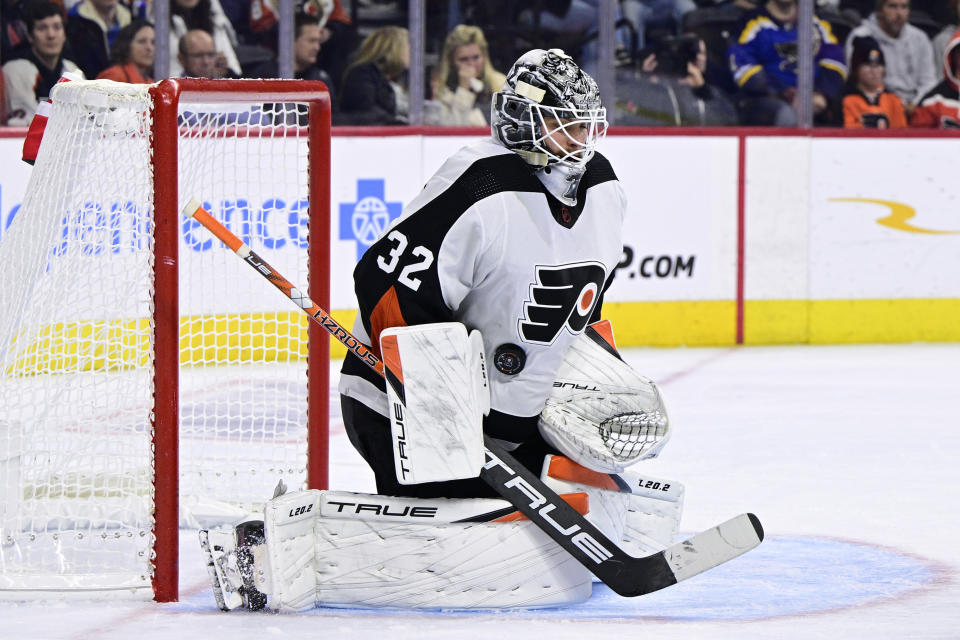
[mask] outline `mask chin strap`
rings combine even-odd
[[[540,167],[546,167],[549,161],[549,158],[547,154],[541,152],[521,150],[516,150],[517,154],[522,157],[527,164]]]
[[[575,167],[562,163],[555,163],[548,168],[542,168],[536,171],[536,176],[552,195],[568,206],[577,206],[577,193],[580,182],[585,172],[585,167],[579,166]]]

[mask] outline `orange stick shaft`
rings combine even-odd
[[[245,243],[205,210],[198,200],[193,199],[183,208],[183,214],[196,220],[277,288],[289,299],[362,361],[382,376],[384,375],[383,364],[370,347],[359,340],[332,318],[327,311],[321,308],[258,255]]]

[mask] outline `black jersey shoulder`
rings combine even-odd
[[[587,170],[584,179],[584,183],[587,183],[587,187],[591,186],[612,180],[617,180],[617,177],[609,160],[601,153],[597,152],[587,165]]]
[[[475,161],[468,167],[440,194],[421,208],[416,215],[426,214],[440,227],[447,229],[468,209],[476,203],[499,193],[512,192],[542,193],[546,196],[551,212],[558,223],[567,227],[572,227],[583,210],[587,192],[591,187],[617,179],[609,160],[598,152],[589,162],[577,191],[577,206],[568,207],[551,195],[536,176],[533,169],[517,154],[509,153],[485,157]]]
[[[476,161],[456,180],[449,190],[457,197],[462,198],[465,209],[486,198],[504,192],[536,192],[540,190],[540,183],[523,159],[515,153],[489,156]]]
[[[444,189],[397,226],[400,231],[414,229],[419,243],[425,243],[432,248],[438,248],[449,230],[463,214],[479,201],[504,192],[541,192],[541,184],[523,160],[514,153],[483,157],[474,161],[465,169]]]
[[[485,157],[474,162],[442,193],[421,209],[440,224],[442,219],[448,229],[461,215],[475,203],[499,193],[512,192],[544,193],[554,218],[563,226],[572,227],[585,206],[587,191],[592,187],[610,181],[616,181],[617,177],[608,159],[598,152],[587,165],[585,173],[578,187],[576,206],[568,207],[552,196],[536,176],[533,169],[518,155],[510,153]]]
[[[570,229],[577,222],[586,204],[589,188],[617,179],[608,159],[597,153],[588,164],[578,188],[576,206],[566,205],[552,195],[535,175],[533,170],[518,154],[508,153],[483,157],[473,161],[446,187],[407,218],[398,223],[396,229],[413,243],[422,245],[437,253],[449,231],[461,216],[478,202],[500,193],[511,192],[539,193],[544,195],[553,217],[558,224]],[[376,267],[366,264],[370,256],[384,254],[379,244],[393,241],[382,237],[360,261],[355,272],[355,282],[367,281],[362,275],[364,270]]]

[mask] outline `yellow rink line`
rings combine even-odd
[[[960,298],[820,300],[746,300],[744,304],[744,345],[938,342],[960,341]],[[611,320],[618,346],[727,346],[736,344],[736,304],[732,301],[715,301],[631,303],[605,303],[604,316]]]
[[[901,299],[897,300],[747,300],[744,305],[744,343],[749,345],[770,344],[826,344],[960,341],[960,299]],[[284,362],[305,359],[307,317],[298,311],[182,317],[180,329],[180,362],[184,365]],[[116,371],[146,366],[150,326],[146,319],[87,321],[51,324],[36,334],[6,373],[24,375],[78,371]],[[604,316],[611,321],[618,346],[726,346],[735,344],[736,306],[733,300],[721,301],[606,303]],[[352,328],[356,315],[356,310],[337,310],[331,315],[345,327]],[[346,350],[331,337],[331,357],[342,358]]]

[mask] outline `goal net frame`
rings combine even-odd
[[[152,170],[153,294],[153,407],[151,413],[152,441],[153,534],[151,583],[154,601],[169,602],[178,600],[180,500],[180,354],[181,340],[179,243],[182,224],[181,205],[192,197],[204,198],[204,194],[181,192],[178,178],[182,104],[235,105],[246,103],[297,103],[307,122],[306,136],[308,169],[307,192],[309,207],[307,267],[310,275],[307,294],[324,308],[329,308],[330,186],[330,97],[324,83],[298,80],[240,80],[166,79],[150,87],[150,162]],[[329,336],[314,323],[308,323],[306,406],[306,487],[326,489],[328,480]],[[227,136],[247,136],[248,124],[229,125]],[[205,278],[205,273],[192,273],[191,278]]]
[[[179,367],[179,321],[177,252],[179,244],[180,199],[189,195],[179,193],[177,165],[178,106],[181,101],[240,103],[246,102],[293,101],[308,103],[309,112],[308,149],[311,247],[320,246],[325,250],[309,252],[310,273],[325,276],[310,279],[308,295],[322,306],[329,308],[330,195],[329,190],[331,104],[326,86],[319,82],[280,80],[247,80],[167,79],[150,89],[154,108],[152,134],[154,147],[155,291],[164,315],[155,319],[156,332],[154,452],[178,452],[177,442],[179,409],[177,390],[170,382],[176,380]],[[178,575],[179,469],[175,456],[155,454],[156,557],[153,583],[155,599],[162,602],[176,600]],[[329,388],[329,338],[315,323],[308,323],[309,361],[324,363],[314,370],[308,392],[308,488],[327,487]]]

